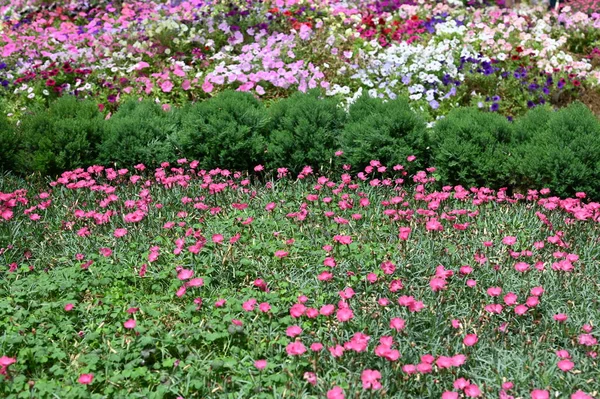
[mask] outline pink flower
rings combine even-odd
[[[303,376],[304,379],[310,384],[314,386],[316,386],[317,382],[317,377],[315,373],[311,372],[305,372]]]
[[[457,354],[452,357],[452,365],[455,367],[459,367],[463,365],[466,361],[466,356],[462,354]]]
[[[134,319],[130,319],[125,322],[124,323],[124,327],[127,329],[134,329],[136,326],[136,320]]]
[[[416,160],[416,156],[412,155],[411,155],[407,157],[407,161],[410,162],[414,162],[412,161]]]
[[[87,385],[92,383],[94,376],[94,374],[81,374],[78,379],[78,381],[80,384]]]
[[[262,359],[260,360],[256,360],[254,363],[255,367],[260,370],[263,370],[267,365],[267,360]]]
[[[399,230],[399,239],[403,241],[409,240],[408,239],[409,237],[411,232],[411,228],[409,227],[400,227]]]
[[[554,320],[558,322],[565,322],[568,318],[568,316],[567,315],[563,313],[560,313],[553,316]]]
[[[252,298],[247,301],[243,303],[242,307],[245,311],[249,312],[253,311],[257,302],[257,300],[253,298]]]
[[[14,358],[9,357],[5,356],[1,356],[3,357],[0,357],[0,366],[4,368],[5,368],[11,365],[12,364],[16,363],[16,359]]]
[[[528,307],[525,305],[517,305],[514,309],[515,313],[518,315],[523,315],[528,311]]]
[[[574,368],[574,364],[571,360],[565,359],[558,361],[557,365],[559,369],[565,372],[569,371]]]
[[[99,251],[102,256],[106,257],[110,257],[112,253],[112,250],[109,248],[100,248]]]
[[[265,302],[259,304],[259,310],[264,313],[266,313],[270,311],[271,309],[271,307],[269,303]]]
[[[334,347],[329,347],[328,349],[332,356],[332,357],[337,358],[342,356],[344,352],[344,347],[338,344]]]
[[[467,346],[471,346],[475,345],[478,341],[478,338],[476,334],[467,334],[463,340],[463,343]]]
[[[435,292],[446,289],[447,283],[445,279],[439,278],[433,278],[430,282],[430,288],[431,288],[433,292]]]
[[[479,397],[483,394],[482,393],[479,387],[475,384],[471,384],[466,387],[465,386],[464,392],[467,397],[471,397],[474,398]]]
[[[345,399],[344,392],[342,388],[338,386],[334,386],[332,389],[327,392],[327,399]]]
[[[377,390],[381,388],[382,386],[379,381],[381,379],[381,375],[379,371],[367,369],[362,372],[361,377],[362,384],[364,389],[370,389]]]
[[[215,302],[215,307],[222,307],[226,304],[226,300],[224,299],[220,299]]]
[[[305,314],[306,310],[306,306],[302,303],[298,303],[293,305],[290,309],[290,315],[294,318],[298,318],[304,314]]]
[[[324,316],[329,316],[333,314],[335,310],[335,306],[330,304],[325,304],[327,305],[324,305],[320,308],[319,313]]]
[[[186,283],[186,286],[189,287],[199,287],[204,285],[204,282],[202,278],[194,278]]]
[[[114,235],[116,238],[120,238],[126,235],[128,231],[127,229],[123,228],[119,228],[114,231]]]
[[[531,399],[549,399],[549,392],[545,390],[536,389],[531,392]]]
[[[489,295],[492,297],[496,297],[502,294],[502,288],[500,287],[489,287],[487,291],[488,295]]]
[[[74,307],[74,305],[70,303],[69,303],[65,305],[64,310],[68,312],[72,310]]]
[[[291,326],[286,329],[286,335],[292,338],[293,338],[301,334],[302,333],[302,329],[299,326],[295,325],[293,326]]]
[[[283,259],[283,258],[288,256],[289,254],[289,252],[283,250],[279,250],[275,252],[275,256],[278,258]]]
[[[511,306],[517,303],[517,300],[518,298],[516,294],[512,292],[510,292],[503,297],[504,301],[507,306]]]
[[[287,345],[286,350],[287,354],[291,356],[301,355],[306,352],[306,349],[302,342],[296,341],[297,342],[292,342]]]
[[[450,391],[445,391],[442,395],[441,399],[457,399],[459,398],[459,394],[458,392]]]
[[[345,322],[350,320],[354,317],[352,310],[348,308],[343,308],[338,310],[336,316],[339,322]]]
[[[177,276],[179,280],[185,280],[190,279],[193,275],[194,274],[193,270],[185,269],[181,269],[178,274],[178,276]]]
[[[390,328],[397,330],[395,331],[400,331],[404,329],[406,325],[406,323],[404,319],[398,318],[392,318],[390,322]]]
[[[593,399],[593,397],[587,394],[580,390],[578,390],[578,391],[571,395],[571,399]]]
[[[321,343],[317,342],[311,344],[310,348],[313,352],[317,352],[322,350],[323,349],[323,345]]]
[[[515,244],[517,240],[516,237],[512,236],[506,236],[502,239],[502,243],[506,245],[511,246]]]

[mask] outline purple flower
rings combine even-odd
[[[497,112],[499,108],[499,104],[495,102],[490,106],[490,111],[495,112],[496,110]]]

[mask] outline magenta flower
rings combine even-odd
[[[262,359],[260,360],[256,360],[254,363],[255,367],[260,370],[263,370],[267,365],[267,360]]]
[[[78,379],[78,381],[80,384],[87,385],[92,383],[93,382],[94,374],[90,374],[81,374]]]
[[[361,373],[361,378],[363,389],[370,389],[377,390],[381,388],[382,386],[379,380],[382,378],[380,371],[367,369]]]
[[[335,386],[327,392],[327,399],[345,399],[344,392],[342,388],[338,386]]]
[[[295,342],[289,343],[286,348],[286,351],[288,355],[293,356],[301,355],[306,352],[306,349],[302,342],[297,341]]]
[[[475,345],[478,341],[478,338],[476,334],[467,334],[463,340],[463,343],[467,346],[471,346]]]
[[[124,323],[124,327],[127,329],[134,329],[136,326],[136,320],[134,319],[130,319],[125,322]]]
[[[531,399],[549,399],[550,396],[548,391],[544,390],[536,389],[531,392]]]

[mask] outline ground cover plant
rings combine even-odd
[[[69,94],[92,99],[106,116],[130,99],[142,97],[158,102],[164,108],[200,101],[226,89],[248,92],[267,101],[314,89],[343,101],[347,107],[363,94],[387,99],[406,94],[415,110],[421,110],[430,124],[460,105],[474,105],[512,117],[523,114],[527,109],[546,104],[561,107],[579,98],[600,115],[600,66],[598,62],[600,15],[597,0],[562,2],[560,8],[549,11],[545,5],[530,5],[523,1],[517,8],[506,8],[503,1],[417,0],[372,1],[290,0],[191,0],[117,1],[61,1],[17,0],[0,5],[0,108],[17,121],[29,108],[48,105],[55,98]]]
[[[406,173],[417,159],[411,156],[400,165],[372,162],[359,173],[349,173],[336,156],[328,173],[307,166],[294,176],[284,168],[265,170],[260,164],[247,174],[222,169],[200,170],[197,161],[181,160],[152,169],[142,165],[118,170],[97,166],[66,172],[49,184],[3,177],[0,183],[0,397],[31,397],[310,398],[406,397],[411,398],[598,398],[598,357],[600,204],[588,201],[584,192],[562,200],[546,189],[510,196],[503,190],[446,186],[437,191],[432,181],[433,170]]]

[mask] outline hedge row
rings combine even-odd
[[[150,166],[184,157],[199,160],[202,168],[220,167],[235,170],[249,170],[260,163],[269,168],[285,167],[297,173],[304,165],[319,166],[330,164],[334,151],[341,150],[345,153],[338,161],[351,164],[356,171],[375,159],[387,165],[405,164],[409,154],[418,157],[410,166],[415,169],[435,166],[443,184],[517,189],[549,187],[556,195],[567,196],[583,190],[590,198],[600,199],[600,123],[584,104],[575,103],[558,111],[538,107],[512,123],[499,115],[471,108],[458,108],[429,130],[421,117],[411,110],[406,100],[400,99],[386,102],[366,97],[360,98],[346,113],[333,98],[319,98],[316,93],[298,94],[278,101],[268,107],[248,93],[225,92],[209,100],[166,111],[151,101],[125,103],[110,119],[105,119],[94,103],[69,97],[60,98],[48,108],[25,116],[17,126],[0,117],[0,168],[23,174],[35,172],[53,176],[67,170],[94,164],[115,164],[119,167],[128,167],[141,162]]]

